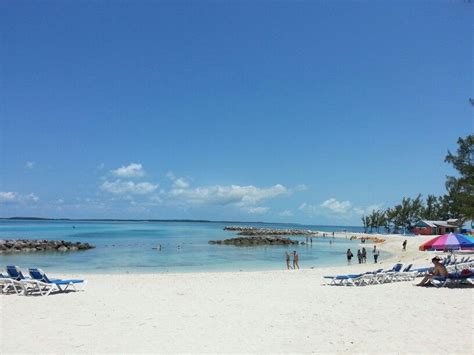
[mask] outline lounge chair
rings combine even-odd
[[[376,279],[378,283],[384,283],[394,281],[394,276],[398,273],[399,273],[403,266],[404,265],[400,263],[396,263],[390,270],[380,272],[375,275]]]
[[[347,275],[325,276],[322,278],[326,279],[326,283],[330,285],[335,285],[344,286],[342,285],[351,286],[362,286],[362,285],[370,283],[369,279],[370,280],[373,276],[372,275],[360,274],[351,274]]]
[[[423,276],[424,276],[430,272],[433,268],[434,267],[421,267],[423,268],[412,269],[412,272],[414,272],[416,277]]]
[[[411,268],[413,265],[414,264],[409,264],[406,268],[399,272],[394,275],[393,278],[397,281],[408,281],[413,280],[415,279],[418,272],[416,271],[412,271]]]
[[[7,265],[6,268],[6,270],[10,278],[11,278],[18,281],[28,279],[28,278],[24,276],[21,270],[18,266],[11,265]]]
[[[431,284],[437,287],[443,287],[453,285],[468,284],[472,284],[474,279],[474,270],[471,270],[471,273],[466,274],[458,273],[452,273],[447,276],[433,276],[431,280],[430,281]]]
[[[75,285],[82,284],[80,290],[84,290],[87,284],[87,280],[77,279],[50,279],[41,269],[35,268],[30,268],[29,273],[32,279],[27,281],[35,286],[34,290],[38,291],[42,295],[49,295],[53,290],[57,290],[59,292],[65,292],[70,286],[74,291],[78,291]]]
[[[10,277],[9,274],[5,275],[2,273],[0,273],[0,293],[9,293],[12,291],[17,294],[21,294],[24,293],[25,285],[20,281],[15,278]]]

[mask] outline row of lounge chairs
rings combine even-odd
[[[442,263],[450,273],[454,273],[460,270],[474,268],[474,258],[467,257],[463,258],[459,261],[454,259],[451,260],[449,256],[441,261]],[[417,276],[422,276],[429,272],[432,268],[433,267],[423,267],[425,268],[419,268],[418,270],[421,274]]]
[[[413,263],[403,269],[403,264],[398,263],[388,270],[379,269],[374,271],[357,274],[342,275],[328,276],[324,276],[326,283],[330,285],[344,285],[359,286],[385,283],[399,281],[412,280],[417,276],[418,272],[417,270],[412,270]]]
[[[441,261],[441,262],[444,266],[448,267],[449,266],[457,266],[462,265],[468,263],[474,263],[474,258],[472,258],[468,256],[463,257],[460,259],[459,260],[454,257],[448,256]]]
[[[432,268],[422,268],[412,269],[413,264],[410,264],[403,269],[403,265],[398,263],[388,270],[379,269],[374,271],[357,274],[338,275],[332,276],[322,276],[328,285],[351,286],[361,286],[379,284],[401,281],[408,281],[413,280],[417,277],[424,276],[429,273]],[[459,271],[451,272],[449,276],[445,277],[433,277],[432,284],[438,287],[445,286],[455,283],[474,283],[474,270],[463,274]],[[460,264],[456,264],[457,268],[468,269],[474,266],[474,260]]]
[[[29,268],[29,273],[30,277],[25,277],[19,266],[8,265],[6,268],[6,274],[0,273],[0,293],[4,294],[13,293],[20,295],[25,295],[38,294],[42,296],[49,295],[53,292],[66,292],[69,288],[75,291],[84,290],[87,284],[87,280],[75,279],[57,279],[49,278],[40,268]]]

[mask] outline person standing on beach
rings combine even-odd
[[[359,264],[363,263],[362,262],[362,254],[360,249],[358,249],[357,254]]]
[[[347,261],[349,266],[351,264],[351,260],[353,256],[353,254],[349,248],[346,253]]]
[[[293,253],[293,269],[299,269],[299,256],[295,250]]]
[[[365,247],[363,247],[362,250],[362,262],[365,263],[366,263],[367,253]]]
[[[374,263],[377,263],[378,261],[379,251],[374,244],[373,255],[374,259]]]
[[[287,250],[285,253],[286,262],[288,271],[290,268],[291,270],[290,261],[290,255]]]
[[[401,250],[406,251],[407,240],[404,240],[403,245],[402,243],[403,249]]]

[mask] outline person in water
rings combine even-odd
[[[433,271],[426,275],[420,283],[416,284],[416,286],[424,286],[429,283],[431,279],[435,276],[448,276],[448,272],[445,266],[441,263],[440,262],[440,258],[436,256],[432,260],[433,265],[434,263],[434,267]]]
[[[299,269],[299,256],[296,251],[296,249],[293,253],[293,269]]]
[[[290,255],[287,250],[285,253],[286,262],[288,271],[290,268],[291,270],[290,261]]]
[[[346,253],[347,261],[349,265],[351,264],[351,260],[353,256],[353,254],[349,248]]]
[[[372,252],[373,254],[374,259],[374,263],[377,263],[378,261],[379,254],[379,250],[377,249],[375,245],[374,244],[374,248]]]

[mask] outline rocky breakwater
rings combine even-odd
[[[96,247],[88,243],[74,242],[70,242],[62,240],[35,240],[19,239],[17,240],[0,240],[0,253],[34,252],[39,251],[52,251],[65,252],[69,251],[86,250]]]
[[[320,233],[313,231],[309,230],[291,229],[278,229],[262,228],[250,227],[232,226],[228,226],[223,229],[226,231],[237,231],[239,235],[254,236],[270,236],[279,235],[310,236],[316,236]]]
[[[243,246],[266,245],[298,245],[299,243],[298,241],[292,240],[288,238],[283,238],[268,236],[257,236],[255,237],[238,237],[229,239],[221,240],[212,240],[207,243],[211,244],[228,245]]]

